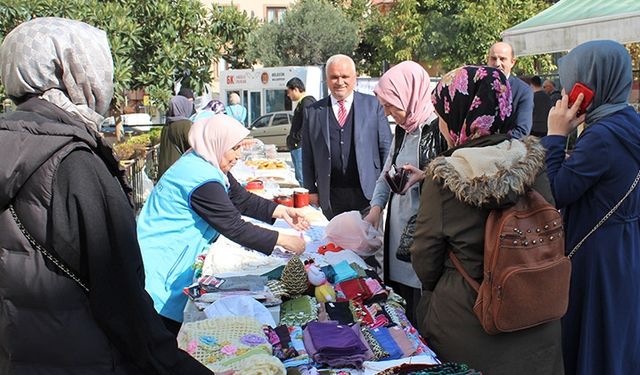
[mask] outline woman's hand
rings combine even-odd
[[[369,212],[363,219],[365,221],[369,223],[375,228],[379,228],[380,221],[381,215],[382,210],[380,206],[376,205],[372,206]]]
[[[278,205],[276,209],[273,214],[273,218],[279,218],[285,220],[289,225],[297,230],[301,231],[305,231],[309,229],[310,225],[303,212],[299,209],[289,207],[282,205]]]
[[[283,233],[279,233],[276,244],[293,253],[296,255],[300,255],[305,252],[306,243],[302,235],[298,236],[285,234]]]
[[[562,99],[557,101],[554,107],[551,108],[548,117],[548,131],[547,135],[555,135],[568,136],[580,123],[584,122],[586,114],[576,117],[580,105],[584,99],[584,95],[581,93],[570,108],[568,104],[568,97],[563,91]]]
[[[409,173],[409,177],[406,183],[404,189],[399,194],[404,194],[415,184],[424,180],[425,176],[425,172],[410,164],[405,164],[402,168]]]

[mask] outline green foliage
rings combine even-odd
[[[485,64],[488,50],[494,42],[500,40],[500,33],[505,30],[535,15],[551,4],[541,0],[487,0],[478,2],[469,0],[459,1],[452,1],[424,0],[419,10],[423,16],[424,24],[423,36],[426,42],[421,57],[433,63],[439,63],[445,71],[466,64]],[[521,59],[514,69],[516,72],[533,73],[537,70],[547,70],[554,68],[551,63],[551,58],[547,55],[534,59],[530,57]]]
[[[127,0],[20,0],[0,0],[0,39],[20,23],[34,17],[56,16],[80,20],[104,30],[108,35],[114,62],[114,107],[119,113],[123,109],[125,91],[144,88],[152,100],[152,104],[162,109],[172,94],[174,80],[182,77],[184,72],[189,72],[191,77],[187,83],[197,91],[201,91],[205,84],[211,82],[210,67],[212,61],[218,57],[223,46],[224,51],[235,56],[239,64],[243,63],[244,48],[246,44],[243,40],[255,23],[244,14],[228,10],[209,14],[198,0],[146,0],[135,2]]]
[[[210,34],[215,35],[219,38],[223,49],[222,56],[232,69],[246,68],[250,68],[255,61],[249,60],[246,57],[248,45],[248,37],[250,33],[258,27],[258,20],[253,17],[248,17],[246,11],[241,11],[233,6],[218,6],[214,4],[210,13]]]
[[[266,66],[289,65],[316,65],[323,64],[330,55],[341,53],[351,56],[358,42],[357,25],[354,21],[350,20],[342,10],[322,0],[301,0],[285,13],[282,23],[266,23],[252,34],[250,34],[247,54],[250,59],[259,61]]]

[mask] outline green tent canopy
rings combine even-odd
[[[562,0],[537,15],[503,32],[502,37],[504,41],[510,43],[518,56],[567,51],[581,43],[591,40],[602,39],[611,39],[623,43],[640,42],[640,0]]]

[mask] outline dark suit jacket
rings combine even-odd
[[[512,129],[511,134],[514,138],[522,138],[530,133],[532,127],[533,115],[533,91],[530,86],[517,77],[511,75],[508,79],[512,93],[512,116],[515,121],[516,126]]]
[[[382,107],[374,96],[355,92],[351,110],[354,111],[354,135],[353,139],[361,187],[366,199],[371,199],[376,183],[389,151],[392,139],[391,131]],[[330,212],[330,186],[331,170],[329,128],[329,116],[333,116],[330,97],[328,96],[305,108],[303,119],[302,151],[303,159],[303,176],[304,186],[311,193],[319,193],[319,202],[322,209],[326,212]]]

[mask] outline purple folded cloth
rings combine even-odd
[[[370,359],[372,352],[364,350],[366,351],[361,354],[352,354],[354,353],[347,354],[343,353],[335,355],[326,355],[325,353],[317,351],[315,347],[307,326],[303,332],[303,339],[306,351],[316,363],[327,365],[331,367],[352,367],[361,368],[364,361]],[[347,328],[353,332],[353,328]]]
[[[334,322],[310,322],[307,326],[310,335],[316,350],[324,355],[332,356],[343,355],[362,354],[366,352],[366,348],[362,342],[349,326],[345,325],[341,325]]]

